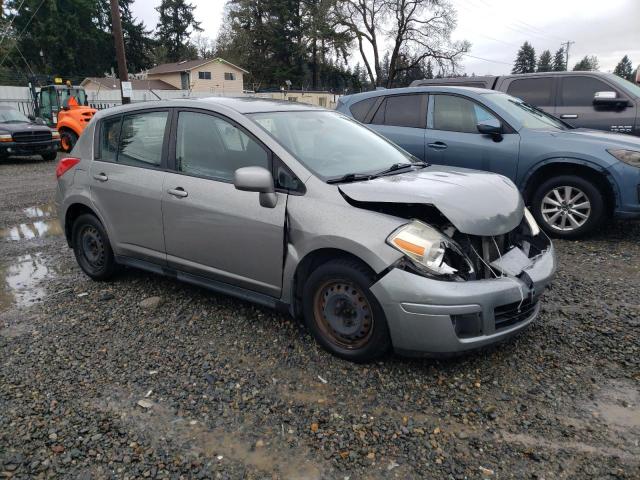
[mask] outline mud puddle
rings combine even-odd
[[[13,259],[8,259],[0,264],[0,311],[4,311],[12,306],[21,307],[29,306],[43,298],[47,294],[43,284],[43,280],[52,278],[56,272],[48,263],[44,255],[40,253],[19,256]]]
[[[57,220],[58,219],[50,219],[48,220],[38,220],[31,222],[19,224],[20,225],[0,229],[0,239],[4,239],[13,241],[28,240],[39,238],[63,235],[62,229]]]

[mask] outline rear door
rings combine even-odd
[[[185,109],[178,112],[175,122],[170,156],[174,171],[167,174],[162,202],[163,219],[168,265],[180,271],[205,277],[276,297],[280,296],[281,289],[284,247],[284,231],[287,194],[279,191],[275,208],[261,207],[257,193],[240,191],[233,186],[234,170],[248,166],[259,166],[270,169],[272,165],[272,153],[254,137],[230,119],[206,111]]]
[[[586,74],[579,74],[568,76],[563,76],[560,80],[558,100],[557,115],[572,126],[624,133],[632,133],[637,111],[636,103],[629,101],[627,107],[594,107],[593,102],[595,92],[610,91],[616,92],[618,98],[630,100],[628,96],[614,85],[604,79]]]
[[[96,156],[90,167],[91,196],[93,203],[105,222],[110,239],[116,253],[162,264],[165,260],[161,205],[166,159],[170,109],[156,109],[104,118],[100,121],[98,145]]]
[[[419,159],[425,160],[425,138],[426,114],[428,98],[427,94],[420,93],[418,94],[410,94],[388,95],[378,101],[378,108],[372,110],[367,121],[369,127],[392,141]]]
[[[427,145],[426,161],[433,163],[489,171],[502,174],[512,179],[516,179],[519,151],[519,135],[487,108],[466,96],[446,94],[432,94],[429,103],[428,127],[426,131]],[[494,118],[503,124],[505,131],[500,140],[478,133],[477,122]]]

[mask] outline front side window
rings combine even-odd
[[[374,132],[355,121],[339,113],[330,111],[283,111],[252,114],[248,115],[304,166],[323,180],[329,180],[351,173],[365,174],[378,172],[395,164],[403,164],[416,161],[411,155]]]
[[[508,87],[507,92],[508,94],[519,98],[532,105],[539,106],[552,106],[554,103],[552,99],[553,91],[553,77],[543,77],[541,78],[534,78],[518,79],[511,82]]]
[[[496,119],[494,115],[476,103],[468,99],[462,97],[449,95],[436,95],[434,99],[433,126],[435,130],[451,131],[465,133],[478,133],[477,124],[490,119]]]
[[[236,79],[235,73],[227,72],[225,72],[224,76],[225,80],[232,81]]]
[[[201,176],[227,181],[233,181],[235,169],[250,166],[259,166],[269,169],[270,165],[268,152],[253,139],[233,124],[221,118],[207,114],[195,112],[180,112],[178,119],[176,142],[176,166],[179,171],[190,175]]]
[[[562,79],[560,98],[560,106],[592,106],[595,93],[602,91],[616,91],[619,98],[621,95],[617,90],[608,84],[598,79],[592,77],[579,75],[579,76],[566,77]]]
[[[211,72],[209,71],[200,71],[199,73],[198,71],[199,79],[202,80],[211,80]]]
[[[162,150],[168,115],[168,112],[148,112],[146,113],[128,115],[123,118],[121,130],[117,162],[127,165],[144,167],[153,166],[160,166],[162,154]]]

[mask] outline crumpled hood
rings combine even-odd
[[[433,205],[462,233],[483,236],[500,235],[515,229],[522,221],[524,205],[521,195],[513,182],[501,175],[460,168],[431,165],[425,168],[401,174],[386,176],[367,181],[341,184],[339,188],[344,195],[357,202],[408,203]]]

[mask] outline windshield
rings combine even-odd
[[[61,105],[67,106],[67,102],[71,97],[75,97],[75,99],[79,105],[85,105],[86,101],[86,94],[84,89],[70,88],[72,89],[63,89],[59,90]]]
[[[334,179],[350,174],[372,174],[391,167],[396,164],[403,164],[418,161],[411,155],[360,124],[336,112],[320,111],[283,111],[253,114],[249,115],[258,125],[273,137],[299,161],[312,172],[324,180]]]
[[[612,74],[607,74],[607,78],[615,83],[622,88],[626,90],[634,96],[640,99],[640,85],[631,82],[616,75]]]
[[[12,109],[0,109],[0,123],[7,123],[30,122],[30,120],[23,114],[20,111]]]
[[[566,130],[570,128],[568,125],[552,116],[536,108],[525,103],[521,100],[512,96],[500,93],[487,94],[487,99],[496,104],[518,120],[524,128],[537,129],[548,129],[550,128],[562,130]]]

